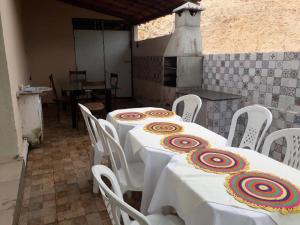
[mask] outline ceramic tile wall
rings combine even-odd
[[[163,57],[161,56],[146,56],[140,57],[135,56],[137,57],[133,57],[133,74],[134,78],[142,79],[143,80],[148,80],[154,82],[160,83],[162,82],[163,72]]]
[[[204,56],[204,72],[203,76],[205,89],[220,91],[228,93],[239,94],[248,98],[249,101],[271,107],[300,112],[300,53],[293,52],[281,53],[262,53],[240,54],[230,54],[208,55]]]
[[[234,112],[243,106],[243,102],[240,98],[235,100],[215,101],[207,101],[207,119],[208,123],[207,124],[207,128],[227,138],[228,136],[229,131],[231,123],[232,115],[233,117]]]
[[[276,130],[291,127],[300,127],[300,52],[280,52],[278,53],[262,53],[240,54],[229,54],[205,55],[204,60],[204,72],[203,76],[204,82],[203,88],[206,89],[241,95],[248,101],[246,104],[260,104],[269,108],[273,115],[273,122],[268,132],[270,133]],[[284,143],[280,139],[271,150],[271,156],[278,160],[282,160],[285,153]],[[229,130],[230,123],[227,123],[225,130]],[[240,125],[239,130],[243,130],[243,125]],[[214,121],[214,123],[220,123],[220,121]],[[220,127],[218,129],[225,129]]]
[[[269,108],[273,115],[273,122],[269,131],[270,132],[280,129],[292,127],[300,127],[300,52],[274,52],[272,53],[254,53],[232,54],[212,54],[204,56],[203,66],[204,70],[203,75],[203,88],[205,89],[240,95],[247,100],[245,104],[260,104]],[[163,56],[147,56],[143,57],[133,57],[134,73],[134,77],[139,79],[153,81],[158,83],[162,81],[163,67]],[[233,115],[235,106],[229,107],[224,105],[231,103],[223,102],[210,102],[211,106],[208,111],[208,128],[214,130],[227,138],[231,120],[228,115]],[[284,153],[284,148],[282,148],[282,141],[280,141],[278,146],[276,146],[272,149],[271,156],[279,160],[283,159]],[[244,126],[240,125],[240,131]]]

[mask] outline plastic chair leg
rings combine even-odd
[[[102,154],[99,152],[95,152],[94,150],[93,154],[94,152],[93,159],[93,165],[99,165],[101,164]],[[93,182],[93,193],[97,194],[99,191],[98,185],[96,180],[94,177]]]
[[[93,193],[96,194],[99,192],[99,188],[97,182],[97,181],[94,177],[93,179]]]

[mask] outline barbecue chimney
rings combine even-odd
[[[174,32],[171,36],[164,53],[164,86],[169,87],[185,88],[188,87],[201,87],[202,81],[202,42],[200,30],[200,19],[202,7],[199,5],[188,2],[174,10],[175,16],[175,28]]]
[[[200,18],[202,9],[201,6],[194,4],[189,2],[173,10],[175,14],[175,29],[172,35],[164,53],[165,57],[176,56],[202,56],[202,42],[200,30]]]

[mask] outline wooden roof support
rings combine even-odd
[[[120,18],[126,21],[131,24],[136,25],[171,13],[173,9],[177,7],[186,2],[186,0],[153,0],[149,1],[145,0],[92,0],[58,0],[60,1],[80,7],[96,11],[105,14]],[[191,0],[194,2],[197,0]]]
[[[131,23],[132,23],[131,18],[130,16],[119,11],[114,10],[100,4],[95,5],[94,3],[88,3],[87,1],[77,0],[57,0],[59,1],[76,6],[82,8],[88,9],[91,10],[108,15],[109,15],[123,19]]]

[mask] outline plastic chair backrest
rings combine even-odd
[[[82,82],[86,81],[86,71],[84,70],[82,71],[69,71],[69,78],[71,83],[74,82]]]
[[[112,167],[112,168],[118,179],[120,181],[118,170],[120,167],[124,170],[127,183],[128,186],[132,187],[134,186],[132,181],[131,176],[126,158],[122,147],[121,147],[119,139],[117,135],[117,132],[112,124],[108,121],[99,119],[95,122],[96,124],[97,129],[100,130],[103,140],[104,145],[105,143],[105,148],[109,155],[110,155],[110,159]],[[104,123],[107,124],[104,127]],[[120,163],[120,166],[118,166],[118,163]],[[104,129],[107,128],[109,127],[109,129]]]
[[[117,93],[119,78],[118,74],[115,73],[111,73],[110,76],[110,86],[114,91],[114,97],[116,97]]]
[[[119,137],[117,132],[114,126],[113,125],[113,124],[106,120],[102,119],[99,119],[97,120],[101,127],[103,129],[110,134],[113,138],[114,139],[115,139],[117,143],[120,143]],[[106,143],[105,139],[104,141],[103,139],[104,143]],[[103,138],[103,135],[102,136]]]
[[[240,109],[234,113],[231,124],[228,139],[228,145],[231,147],[234,136],[237,124],[238,118],[242,115],[246,113],[247,115],[247,123],[245,131],[241,141],[239,147],[244,148],[248,148],[253,150],[258,151],[263,138],[266,132],[270,126],[272,121],[272,115],[270,111],[266,108],[262,106],[258,105],[251,105]],[[263,124],[265,126],[263,129]]]
[[[94,116],[93,116],[88,108],[81,104],[78,104],[82,113],[84,119],[89,135],[91,142],[93,147],[97,147],[98,146],[97,143],[101,143],[102,147],[102,150],[100,149],[97,150],[102,151],[103,151],[103,146],[100,135],[97,129],[93,119]]]
[[[52,88],[55,98],[55,100],[58,100],[59,99],[55,84],[53,74],[51,74],[49,75],[50,85],[51,89]]]
[[[118,76],[119,78],[118,74],[114,73],[111,73],[110,76],[110,84],[112,88],[118,88]]]
[[[287,128],[289,129],[284,129],[276,131],[270,134],[265,140],[262,151],[262,154],[269,156],[269,154],[272,143],[278,139],[283,138],[286,140],[286,145],[287,143],[285,156],[283,162],[283,163],[288,165],[297,169],[300,169],[300,128]]]
[[[185,122],[195,122],[196,119],[202,105],[202,100],[198,96],[191,94],[187,95],[185,95],[180,97],[175,100],[172,107],[172,111],[175,112],[177,111],[177,107],[179,103],[183,102],[184,103],[184,107],[183,111],[182,118]]]
[[[130,225],[131,223],[129,216],[136,220],[140,225],[151,225],[145,216],[129,205],[124,201],[122,192],[119,184],[117,179],[115,175],[108,167],[101,165],[97,165],[92,167],[92,171],[93,175],[97,181],[99,186],[100,191],[104,201],[111,220],[112,224],[117,225],[122,225],[120,220],[121,216],[124,225]],[[103,176],[104,177],[109,180],[111,185],[111,188],[108,187],[103,180]]]

